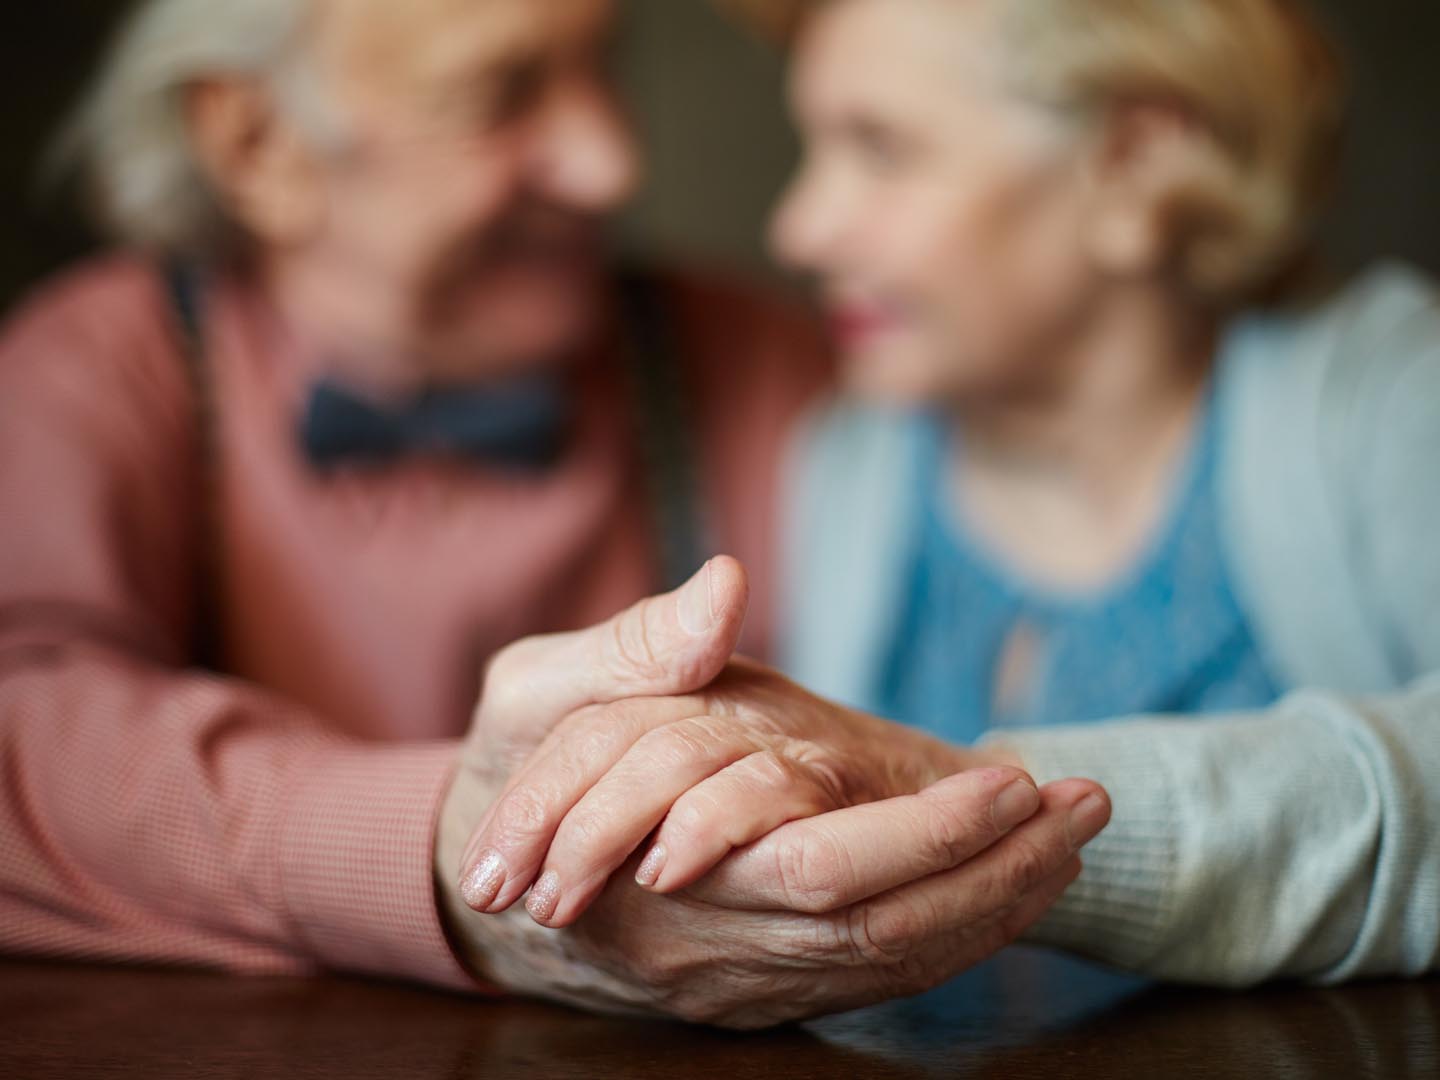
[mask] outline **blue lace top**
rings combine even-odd
[[[1179,479],[1168,519],[1128,574],[1097,593],[1059,593],[1029,586],[969,537],[945,495],[946,428],[939,418],[926,422],[922,499],[908,596],[882,687],[886,715],[925,728],[951,742],[971,743],[989,728],[1077,723],[1142,713],[1193,713],[1258,707],[1271,703],[1283,691],[1267,670],[1230,583],[1221,548],[1214,483],[1216,449],[1215,410],[1208,409]],[[1017,677],[1002,676],[1006,655],[1024,658]]]

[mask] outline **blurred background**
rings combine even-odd
[[[621,242],[631,251],[771,276],[761,241],[766,214],[794,160],[795,144],[784,115],[780,56],[727,22],[703,0],[622,0],[625,16],[619,75],[650,156],[649,186],[621,225]],[[1347,54],[1354,86],[1354,109],[1342,189],[1326,229],[1326,246],[1335,264],[1347,269],[1380,256],[1403,256],[1440,274],[1440,66],[1434,51],[1440,40],[1440,3],[1431,0],[1313,0]],[[40,152],[83,84],[111,28],[129,5],[121,0],[50,0],[42,5],[8,4],[0,18],[0,64],[8,107],[0,111],[0,186],[9,234],[0,246],[0,305],[8,307],[30,283],[96,243],[73,205],[62,197],[42,198],[36,176]]]

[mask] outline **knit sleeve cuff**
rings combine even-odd
[[[1071,777],[1092,779],[1107,789],[1114,807],[1110,825],[1082,851],[1083,873],[1050,912],[1026,934],[1026,940],[1081,954],[1126,969],[1142,969],[1164,944],[1166,927],[1172,923],[1178,842],[1172,781],[1158,764],[1161,760],[1142,733],[1141,725],[1120,723],[1095,726],[998,733],[986,741],[1015,751],[1040,784]]]
[[[484,990],[457,959],[443,928],[434,885],[433,848],[439,810],[458,755],[454,743],[410,745],[349,745],[328,748],[307,764],[287,799],[280,830],[281,891],[297,937],[320,962],[331,969],[409,979],[460,990]]]

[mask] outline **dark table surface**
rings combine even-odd
[[[733,1034],[675,1024],[598,1017],[526,1002],[481,1002],[404,986],[345,979],[242,979],[186,972],[96,968],[0,960],[0,1078],[35,1077],[335,1078],[650,1077],[678,1078],[991,1076],[1020,1078],[1073,1076],[1198,1077],[1440,1077],[1440,981],[1375,982],[1334,989],[1277,987],[1240,994],[1155,987],[1050,955],[1016,950],[923,997],[758,1034]]]

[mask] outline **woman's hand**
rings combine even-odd
[[[467,850],[462,888],[473,909],[490,913],[505,911],[530,888],[528,909],[535,920],[554,928],[574,923],[611,877],[643,844],[646,852],[635,873],[638,884],[655,892],[674,892],[693,884],[730,854],[782,827],[850,808],[859,819],[869,804],[891,801],[886,810],[914,821],[915,834],[894,850],[852,850],[845,815],[833,815],[806,827],[805,851],[823,845],[866,866],[859,900],[928,873],[949,869],[988,847],[1035,812],[1041,802],[1033,781],[1018,769],[996,766],[994,758],[948,746],[922,733],[832,704],[752,662],[736,661],[702,693],[670,698],[639,698],[583,709],[555,727],[483,819]],[[945,831],[931,819],[936,812],[965,818],[964,829]]]
[[[1043,914],[1080,870],[1076,851],[1106,823],[1109,803],[1097,785],[1081,780],[1049,785],[1039,795],[1040,810],[1001,839],[999,822],[1015,808],[995,801],[995,794],[1021,780],[1020,810],[1035,794],[1018,771],[994,769],[951,776],[921,791],[791,821],[731,855],[682,896],[658,896],[633,882],[639,859],[610,880],[582,920],[558,934],[537,924],[520,909],[486,917],[471,910],[457,884],[463,851],[477,821],[520,782],[509,773],[543,742],[547,754],[566,741],[554,720],[569,712],[595,719],[597,702],[629,701],[638,728],[653,730],[675,715],[672,697],[643,702],[636,695],[683,694],[712,680],[729,660],[745,605],[745,574],[733,561],[719,559],[677,594],[650,600],[589,631],[522,641],[497,658],[438,823],[435,862],[437,896],[452,938],[476,973],[507,989],[596,1009],[666,1015],[742,1027],[759,1026],[918,992],[988,957]],[[936,765],[875,753],[875,732],[910,735],[922,760],[934,749],[927,739],[855,715],[831,725],[834,707],[805,696],[814,713],[791,721],[839,736],[833,744],[866,751],[879,765],[871,776],[852,775],[850,797],[925,782]],[[765,713],[803,692],[748,665],[737,669],[706,700],[732,720],[763,704]],[[635,745],[635,737],[617,744],[616,763]],[[776,734],[761,724],[755,738]]]

